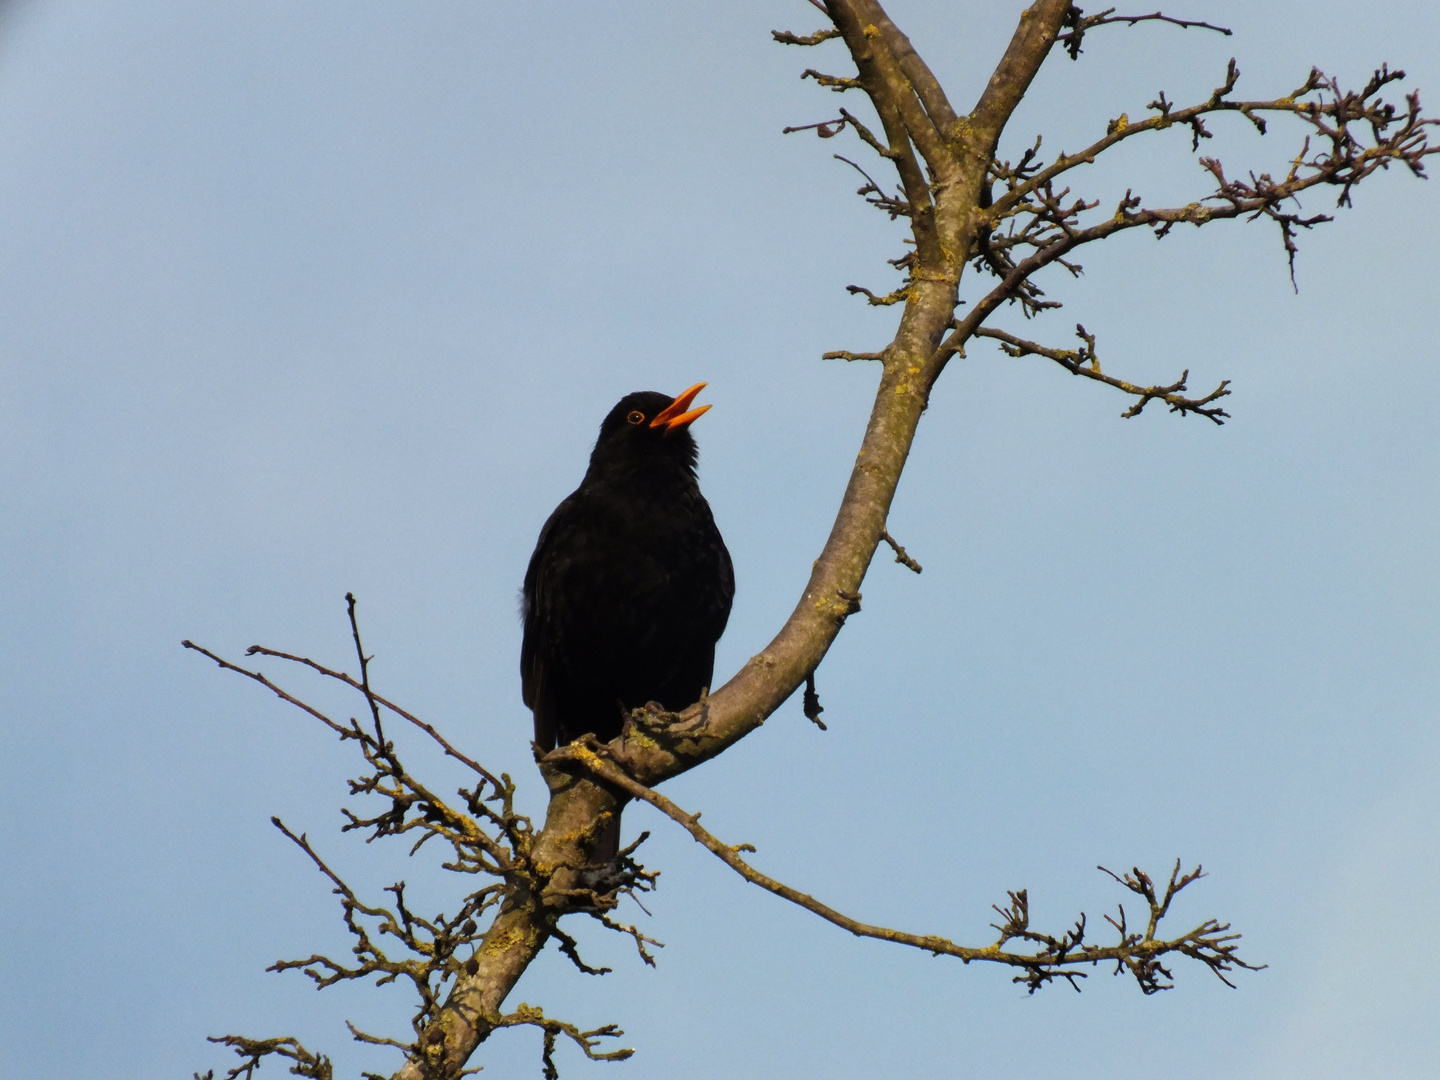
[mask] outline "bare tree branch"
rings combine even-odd
[[[430,725],[378,695],[369,685],[369,657],[363,649],[353,595],[346,597],[351,636],[362,671],[359,679],[308,658],[255,645],[248,653],[291,662],[358,691],[370,708],[369,724],[336,721],[256,671],[248,670],[188,641],[185,646],[262,685],[359,747],[370,773],[350,782],[350,794],[380,796],[387,808],[368,817],[345,809],[345,830],[368,829],[370,840],[417,833],[412,855],[430,838],[447,842],[453,857],[441,866],[453,872],[496,879],[468,894],[453,915],[424,916],[408,901],[403,880],[388,887],[389,903],[367,903],[316,851],[305,834],[296,834],[276,817],[271,821],[329,881],[342,906],[342,919],[354,942],[351,961],[343,962],[322,954],[275,962],[269,971],[300,971],[322,989],[344,982],[373,980],[376,985],[407,984],[418,998],[411,1040],[399,1040],[350,1029],[357,1041],[402,1049],[422,1076],[461,1076],[473,1072],[453,1053],[456,1040],[481,1039],[500,1026],[537,1025],[547,1032],[544,1059],[549,1070],[555,1037],[564,1034],[599,1060],[622,1060],[630,1051],[595,1052],[596,1039],[620,1033],[613,1025],[587,1032],[526,1006],[507,1016],[498,1011],[504,992],[471,996],[473,1012],[456,1009],[456,998],[474,984],[487,987],[518,975],[551,936],[578,969],[594,975],[609,970],[585,965],[574,938],[557,927],[560,916],[583,912],[634,941],[642,959],[654,965],[646,946],[660,943],[610,916],[621,898],[654,888],[656,877],[632,858],[644,835],[607,865],[559,867],[535,851],[545,841],[513,807],[514,785],[458,752]],[[450,806],[407,770],[380,723],[381,707],[409,720],[480,777],[474,789],[459,789],[466,810]],[[295,1074],[329,1079],[330,1062],[287,1037],[263,1040],[224,1036],[246,1060],[229,1077],[248,1079],[263,1057],[275,1055],[293,1061]],[[515,933],[528,925],[525,955],[517,961]],[[599,833],[601,822],[591,821],[588,832]],[[484,917],[493,917],[487,930],[480,927]]]
[[[250,654],[297,664],[363,695],[366,719],[338,722],[257,672],[183,643],[306,712],[359,749],[366,765],[349,792],[379,800],[363,813],[346,810],[346,827],[375,839],[405,837],[412,853],[437,840],[451,871],[487,878],[454,916],[421,916],[396,881],[385,904],[365,903],[316,855],[305,836],[285,831],[333,884],[352,936],[354,959],[341,963],[319,955],[280,963],[325,985],[361,977],[411,985],[420,997],[412,1041],[353,1032],[356,1038],[407,1053],[397,1080],[461,1077],[477,1045],[499,1027],[540,1027],[546,1076],[554,1076],[553,1050],[562,1035],[595,1059],[616,1060],[630,1051],[600,1051],[601,1040],[621,1034],[613,1025],[586,1030],[525,1005],[507,1014],[501,1008],[525,970],[552,937],[580,971],[595,974],[557,921],[581,913],[632,939],[647,964],[654,940],[612,916],[621,899],[653,888],[656,876],[633,860],[634,845],[609,863],[595,857],[610,820],[633,797],[658,807],[743,877],[849,931],[940,954],[1009,965],[1030,990],[1060,978],[1076,985],[1085,964],[1112,963],[1150,993],[1171,985],[1164,960],[1177,954],[1199,960],[1219,976],[1251,966],[1236,955],[1238,935],[1215,919],[1172,939],[1158,931],[1175,895],[1201,875],[1174,870],[1164,891],[1138,870],[1115,879],[1148,907],[1143,931],[1129,928],[1123,906],[1108,920],[1119,940],[1104,946],[1087,941],[1084,916],[1060,935],[1033,930],[1025,891],[1010,893],[991,946],[977,947],[862,923],[759,872],[711,835],[654,788],[726,750],[758,727],[803,686],[803,711],[819,724],[815,674],[847,619],[858,612],[864,577],[882,541],[910,568],[920,568],[887,533],[887,518],[922,414],[945,365],[975,336],[994,338],[1013,355],[1038,355],[1136,398],[1128,417],[1155,401],[1221,423],[1228,381],[1205,397],[1185,397],[1187,372],[1173,385],[1140,387],[1102,372],[1090,334],[1076,350],[1052,348],[984,325],[1001,305],[1016,304],[1027,318],[1059,306],[1035,281],[1052,264],[1076,275],[1075,249],[1142,226],[1164,238],[1175,226],[1238,218],[1270,220],[1279,231],[1293,277],[1297,234],[1330,218],[1301,212],[1300,196],[1323,185],[1336,189],[1338,206],[1348,206],[1353,187],[1395,163],[1423,177],[1431,125],[1413,92],[1398,106],[1381,93],[1404,75],[1382,66],[1361,90],[1349,92],[1315,69],[1290,96],[1258,101],[1231,100],[1239,73],[1232,60],[1222,85],[1205,100],[1180,110],[1160,94],[1135,121],[1123,113],[1082,151],[1042,161],[1040,139],[1014,163],[996,157],[1001,135],[1056,42],[1076,56],[1085,31],[1108,23],[1153,21],[1224,32],[1223,28],[1162,15],[1085,15],[1066,0],[1038,0],[1027,9],[972,111],[958,115],[928,65],[876,0],[811,0],[834,24],[806,37],[776,31],[775,41],[807,47],[843,38],[855,74],[804,73],[820,87],[867,97],[879,122],[874,130],[851,111],[800,127],[826,140],[850,134],[894,168],[898,189],[893,194],[858,164],[841,157],[865,177],[859,196],[908,228],[907,249],[891,262],[903,281],[886,295],[855,285],[851,291],[899,312],[893,339],[875,352],[832,351],[826,357],[879,362],[875,401],[829,536],[785,625],[727,683],[675,715],[638,709],[612,744],[565,746],[538,761],[551,798],[540,829],[514,810],[515,785],[454,747],[433,728],[375,693],[351,598],[348,609],[358,678],[300,656],[255,647]],[[1151,207],[1130,191],[1111,209],[1068,188],[1074,172],[1126,140],[1175,127],[1189,131],[1192,154],[1211,135],[1206,121],[1234,112],[1263,134],[1277,116],[1299,124],[1306,136],[1284,176],[1238,171],[1203,157],[1209,193],[1183,206]],[[382,722],[391,713],[423,732],[475,777],[453,805],[406,769]],[[290,1039],[254,1040],[224,1036],[245,1061],[228,1080],[248,1079],[263,1056],[278,1055],[299,1075],[329,1078],[329,1062]],[[967,266],[984,278],[962,314],[960,289]]]
[[[1416,98],[1403,118],[1366,101],[1357,126],[1355,99],[1299,106],[1289,112],[1308,124],[1313,115],[1342,151],[1351,145],[1349,131],[1368,122],[1386,146],[1358,152],[1349,165],[1304,169],[1276,183],[1259,176],[1237,188],[1226,179],[1219,201],[1167,210],[1130,206],[1108,227],[1068,221],[1064,196],[1044,185],[1083,161],[1066,156],[1039,180],[1040,165],[1010,182],[991,206],[983,207],[988,176],[998,176],[994,150],[1011,114],[1061,33],[1070,4],[1041,0],[1027,10],[975,110],[945,129],[944,109],[929,96],[924,72],[907,76],[911,47],[873,0],[829,0],[828,11],[856,66],[855,80],[875,108],[884,135],[872,132],[849,111],[840,112],[846,127],[895,167],[914,250],[894,263],[906,273],[899,323],[891,343],[875,353],[835,353],[849,358],[872,354],[882,360],[875,402],[836,520],[794,610],[776,637],[730,680],[662,730],[633,724],[611,750],[617,768],[646,788],[709,760],[752,731],[813,675],[853,608],[878,543],[930,389],[952,355],[999,305],[1015,296],[1036,270],[1065,259],[1071,248],[1144,223],[1165,231],[1179,221],[1201,223],[1224,216],[1267,215],[1286,228],[1306,227],[1308,219],[1283,220],[1283,201],[1314,184],[1364,178],[1400,153],[1415,172],[1426,151]],[[587,774],[576,776],[547,761],[541,765],[553,792],[550,811],[535,847],[558,865],[574,865],[576,844],[559,838],[594,835],[589,826],[633,793]],[[1023,200],[1043,221],[1026,236],[1042,245],[1013,253],[1001,243],[996,257],[1013,263],[995,289],[972,304],[963,320],[956,320],[959,283],[965,264],[980,251],[981,240],[1022,212]],[[1184,124],[1200,139],[1203,116],[1172,115],[1157,101],[1153,126]],[[1260,120],[1256,107],[1228,101],[1228,88],[1213,95],[1213,108]],[[1197,931],[1212,951],[1226,948],[1222,931],[1215,927]],[[1132,125],[1117,122],[1101,150],[1120,141]],[[454,1008],[464,1013],[469,984],[457,986]],[[462,1037],[452,1059],[461,1062],[475,1044]],[[475,991],[493,994],[503,984],[494,979],[479,981]],[[836,75],[830,85],[853,92],[856,88]],[[418,1080],[420,1072],[406,1068],[401,1080]],[[1052,238],[1035,231],[1050,223]],[[1393,120],[1409,134],[1394,135]],[[514,966],[503,977],[519,977]]]
[[[811,35],[799,36],[789,32],[779,31],[772,31],[772,38],[778,43],[805,46],[813,46],[840,36],[840,32],[834,27],[820,29]]]
[[[687,813],[662,794],[635,781],[607,757],[610,749],[588,737],[550,752],[548,762],[572,762],[606,782],[651,805],[685,828],[694,839],[746,880],[856,935],[913,947],[937,955],[949,955],[965,961],[989,961],[1022,969],[1013,981],[1025,983],[1031,992],[1056,979],[1065,979],[1078,990],[1076,979],[1087,977],[1074,967],[1110,962],[1132,974],[1146,994],[1172,987],[1171,974],[1160,961],[1173,953],[1199,960],[1230,986],[1224,975],[1235,969],[1262,970],[1237,956],[1239,933],[1230,933],[1229,925],[1210,919],[1177,938],[1166,940],[1156,935],[1176,893],[1203,875],[1199,868],[1179,879],[1179,860],[1163,898],[1156,897],[1151,879],[1138,870],[1120,881],[1148,902],[1148,920],[1145,931],[1134,933],[1125,926],[1123,906],[1118,921],[1106,917],[1121,935],[1116,945],[1102,946],[1085,942],[1086,920],[1082,913],[1075,926],[1058,937],[1031,929],[1025,890],[1010,893],[1011,907],[997,910],[1005,919],[996,943],[982,947],[963,946],[936,935],[921,935],[861,922],[751,867],[739,854],[756,850],[750,844],[726,845],[699,824],[700,814]],[[1037,947],[1032,952],[1018,952],[1003,948],[1010,940],[1022,940]]]
[[[1045,168],[1034,160],[1039,143],[1014,167],[999,161],[991,166],[991,176],[1008,188],[988,209],[991,222],[1008,226],[1004,234],[985,237],[984,262],[1002,283],[970,311],[958,330],[970,332],[1002,301],[1037,296],[1030,279],[1038,269],[1060,260],[1075,248],[1132,228],[1151,227],[1162,239],[1176,224],[1204,225],[1217,220],[1242,217],[1271,219],[1278,225],[1294,279],[1295,231],[1331,220],[1328,215],[1304,216],[1283,208],[1307,190],[1323,185],[1338,187],[1337,206],[1349,205],[1349,191],[1365,178],[1396,163],[1423,177],[1425,158],[1440,150],[1428,144],[1427,129],[1437,122],[1421,115],[1418,94],[1408,94],[1403,111],[1381,98],[1382,89],[1405,76],[1382,66],[1361,91],[1342,91],[1337,81],[1313,69],[1303,84],[1287,97],[1264,101],[1228,100],[1240,74],[1232,59],[1223,84],[1204,102],[1179,110],[1161,94],[1146,107],[1156,114],[1133,123],[1124,115],[1110,125],[1106,135],[1075,155],[1062,154]],[[1183,124],[1192,128],[1192,147],[1211,135],[1203,120],[1208,114],[1238,112],[1265,135],[1267,113],[1293,116],[1312,129],[1283,180],[1263,173],[1244,180],[1228,178],[1219,160],[1202,157],[1201,164],[1216,182],[1213,193],[1182,207],[1145,209],[1130,191],[1109,217],[1087,228],[1080,225],[1080,216],[1097,208],[1099,201],[1064,202],[1070,189],[1055,192],[1053,181],[1127,139]],[[1022,260],[1011,258],[1010,251],[1028,248],[1034,253]],[[943,348],[950,351],[964,339],[952,337]],[[1318,90],[1320,99],[1301,100]]]
[[[1158,21],[1177,26],[1182,29],[1199,28],[1213,31],[1229,37],[1233,32],[1229,29],[1201,21],[1180,19],[1167,16],[1157,11],[1148,15],[1130,16],[1114,15],[1115,8],[1107,9],[1093,16],[1085,16],[1080,8],[1072,6],[1065,20],[1066,30],[1057,37],[1057,41],[1065,47],[1072,60],[1078,59],[1084,35],[1088,30],[1104,25],[1122,23],[1133,26],[1141,22]]]
[[[976,336],[996,339],[1001,342],[1001,349],[1012,356],[1040,355],[1054,360],[1076,375],[1082,375],[1136,396],[1140,399],[1121,415],[1126,418],[1137,417],[1151,400],[1160,400],[1169,405],[1172,412],[1202,415],[1221,426],[1229,414],[1219,407],[1211,407],[1211,403],[1231,393],[1228,380],[1222,381],[1216,390],[1201,398],[1182,397],[1189,371],[1184,371],[1176,382],[1167,386],[1140,387],[1102,372],[1095,351],[1095,337],[1077,323],[1076,334],[1082,341],[1080,349],[1062,350],[1048,348],[997,329],[983,327],[976,331]]]
[[[987,161],[994,153],[1004,128],[1058,37],[1071,6],[1068,0],[1037,0],[1022,16],[1006,51],[969,118],[970,125],[980,143],[976,149]]]
[[[319,1080],[333,1080],[333,1065],[327,1057],[310,1052],[296,1040],[288,1037],[263,1040],[255,1040],[233,1035],[211,1037],[208,1041],[232,1047],[243,1060],[241,1064],[227,1071],[224,1080],[251,1080],[264,1058],[272,1055],[293,1062],[290,1071],[293,1075]],[[197,1072],[194,1080],[214,1080],[214,1070],[209,1070],[203,1077]]]
[[[881,538],[890,546],[895,553],[895,562],[904,565],[915,573],[920,574],[923,568],[920,564],[909,556],[904,547],[899,544],[888,532],[884,531]]]

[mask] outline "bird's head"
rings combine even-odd
[[[688,430],[691,423],[711,408],[708,404],[691,409],[690,405],[707,383],[696,384],[675,397],[653,391],[631,393],[617,403],[603,421],[592,457],[592,466],[604,462],[624,462],[656,457],[680,461],[693,470],[698,454],[695,440]]]

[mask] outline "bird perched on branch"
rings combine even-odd
[[[521,654],[522,698],[533,711],[535,742],[546,751],[589,732],[606,742],[620,734],[628,711],[653,702],[673,712],[695,702],[712,680],[715,646],[726,625],[734,593],[733,564],[696,480],[697,446],[688,427],[711,406],[689,407],[706,384],[700,382],[675,398],[656,392],[636,392],[621,399],[605,418],[580,487],[562,501],[543,526],[524,579],[524,634]],[[618,850],[618,817],[597,854],[607,860]]]

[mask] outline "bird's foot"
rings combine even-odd
[[[580,888],[593,894],[596,898],[598,907],[606,909],[613,906],[615,895],[626,890],[651,891],[660,873],[648,871],[633,857],[634,853],[651,835],[646,830],[632,843],[619,851],[607,861],[587,865],[577,876]]]
[[[670,729],[681,720],[681,715],[667,710],[659,702],[649,701],[644,706],[629,711],[622,733],[627,734],[636,729],[646,732],[660,732]]]

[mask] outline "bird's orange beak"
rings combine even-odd
[[[689,405],[708,384],[703,381],[690,387],[678,396],[651,421],[650,427],[663,427],[671,431],[683,429],[710,409],[712,405],[706,404],[694,409],[688,409]]]

